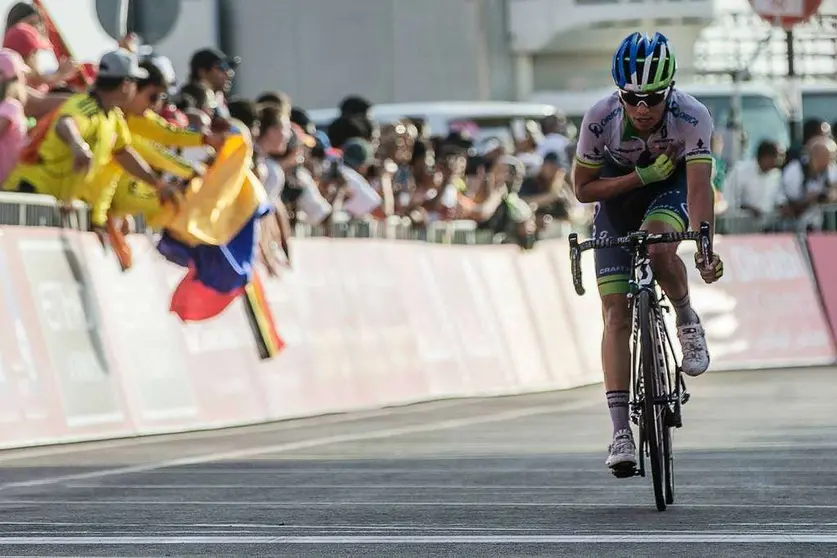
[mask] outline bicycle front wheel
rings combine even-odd
[[[643,384],[643,416],[645,440],[652,474],[652,480],[657,510],[664,511],[667,506],[664,483],[665,469],[665,405],[663,399],[662,375],[657,332],[656,315],[652,301],[652,293],[648,290],[642,290],[638,296],[639,335],[640,353],[639,365]]]

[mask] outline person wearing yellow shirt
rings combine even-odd
[[[161,105],[170,86],[161,70],[150,61],[143,61],[139,67],[147,72],[148,76],[138,81],[136,94],[125,107],[126,120],[132,136],[134,149],[154,169],[185,181],[201,173],[203,169],[174,154],[166,147],[197,147],[207,145],[219,148],[225,137],[218,135],[207,135],[171,125],[155,112]],[[143,182],[125,172],[116,162],[112,160],[94,180],[99,184],[100,197],[99,204],[99,219],[109,217],[120,218],[130,215],[143,214],[149,227],[159,228],[164,218],[154,186]]]
[[[132,147],[132,139],[121,108],[131,102],[137,91],[137,80],[148,78],[148,72],[140,67],[137,56],[123,49],[105,54],[101,59],[97,79],[89,93],[73,95],[41,123],[41,128],[36,130],[22,156],[21,161],[3,184],[3,189],[52,195],[64,203],[78,198],[94,206],[93,228],[101,237],[106,220],[97,207],[99,200],[98,183],[92,179],[113,160],[129,174],[154,187],[156,193],[162,200],[175,200],[175,189],[160,178]]]

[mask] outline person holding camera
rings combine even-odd
[[[837,181],[837,168],[834,163],[837,152],[837,143],[827,137],[819,137],[811,140],[805,148],[802,157],[791,162],[784,169],[782,175],[782,197],[780,205],[780,211],[783,218],[782,229],[802,232],[822,229],[822,213],[819,206],[830,201],[834,192],[834,186]]]

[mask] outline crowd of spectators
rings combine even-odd
[[[724,201],[724,216],[744,221],[750,230],[768,232],[772,231],[803,232],[822,229],[824,225],[824,209],[837,201],[837,143],[833,140],[831,127],[826,122],[819,120],[808,120],[803,125],[802,142],[786,153],[773,141],[764,141],[759,144],[754,158],[740,161],[724,170],[722,179],[717,182]]]
[[[105,222],[116,214],[127,231],[130,210],[152,217],[161,204],[176,202],[175,178],[182,183],[199,170],[233,126],[248,131],[254,146],[253,167],[276,210],[265,226],[272,241],[289,258],[289,239],[299,223],[328,233],[334,223],[375,222],[422,230],[450,221],[489,233],[494,241],[530,246],[555,222],[565,220],[576,210],[567,177],[574,148],[561,115],[526,122],[525,134],[512,145],[500,138],[483,138],[474,122],[460,122],[444,130],[433,130],[419,117],[378,124],[371,116],[372,102],[358,95],[349,95],[339,104],[340,116],[322,130],[282,91],[266,91],[252,100],[230,95],[237,67],[244,61],[213,48],[200,49],[191,56],[188,76],[176,76],[170,60],[143,48],[132,34],[119,42],[119,49],[104,56],[97,68],[79,66],[72,59],[58,57],[42,16],[34,6],[22,1],[10,9],[0,56],[0,181],[6,191],[47,193],[65,202],[70,189],[74,197],[93,205],[92,225],[104,241]],[[105,206],[97,208],[91,194],[75,190],[70,183],[93,171],[103,177],[88,182],[106,190],[103,180],[114,182]],[[167,123],[164,132],[149,131],[144,116],[150,111]],[[169,161],[158,161],[160,147]],[[123,127],[114,111],[125,114]]]

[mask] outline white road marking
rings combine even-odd
[[[269,508],[285,509],[302,508],[379,507],[444,507],[485,508],[517,508],[522,507],[539,508],[611,508],[640,507],[644,504],[633,501],[587,502],[501,502],[421,501],[380,501],[376,502],[364,501],[291,501],[285,502],[227,501],[131,500],[26,500],[0,500],[0,510],[4,506],[99,506],[103,507],[112,506],[134,507],[141,506],[199,506]],[[675,504],[676,509],[802,509],[837,510],[837,504],[819,504],[713,503]]]
[[[457,491],[497,491],[510,490],[523,491],[564,490],[603,491],[639,489],[648,490],[646,483],[626,483],[604,478],[601,484],[594,485],[573,484],[563,485],[538,484],[528,485],[508,485],[492,484],[487,486],[479,485],[425,484],[304,484],[294,483],[285,485],[280,482],[273,484],[99,484],[65,484],[64,487],[74,489],[93,489],[100,488],[126,490],[214,490],[334,490],[434,490]],[[761,485],[704,485],[678,484],[677,489],[682,491],[723,490],[734,490],[742,492],[750,490],[764,491],[799,490],[816,490],[833,489],[835,486],[819,485],[795,485],[791,486]]]
[[[303,417],[272,422],[258,422],[228,427],[222,427],[191,431],[112,439],[85,441],[42,447],[9,448],[0,452],[0,463],[58,455],[74,454],[152,444],[169,444],[185,439],[191,441],[268,433],[273,432],[278,433],[306,428],[314,428],[336,424],[349,424],[366,420],[389,417],[395,415],[401,416],[425,413],[449,407],[466,406],[477,404],[486,400],[456,399],[423,403],[416,405],[389,407],[378,410],[364,410],[310,417]]]
[[[589,401],[560,406],[542,406],[458,419],[453,419],[404,427],[375,430],[359,433],[316,438],[294,442],[199,455],[156,462],[73,474],[0,484],[0,490],[40,486],[151,471],[166,468],[229,460],[239,460],[265,454],[287,452],[342,443],[384,439],[413,434],[439,431],[514,420],[534,416],[582,409],[600,405],[598,401]]]
[[[47,545],[52,546],[75,545],[309,545],[336,545],[403,544],[418,545],[461,544],[616,544],[719,543],[753,544],[776,543],[794,544],[801,543],[837,543],[837,535],[823,535],[803,533],[735,534],[705,532],[698,534],[681,534],[565,535],[447,535],[443,536],[423,535],[390,536],[372,535],[318,536],[122,536],[100,537],[96,536],[8,537],[0,538],[0,546]]]
[[[379,461],[374,458],[365,457],[354,460],[341,456],[328,460],[332,465],[328,467],[319,467],[313,462],[310,467],[286,467],[282,459],[275,459],[275,468],[256,468],[250,467],[237,469],[221,468],[193,468],[185,467],[170,471],[161,471],[160,474],[171,475],[234,475],[239,477],[247,475],[344,475],[362,475],[395,474],[435,476],[441,474],[456,476],[476,474],[550,474],[571,473],[575,474],[590,473],[601,477],[601,473],[606,470],[604,465],[595,468],[562,466],[529,468],[524,466],[518,467],[500,467],[496,468],[489,466],[474,467],[436,468],[417,465],[411,468],[382,468],[375,466]],[[784,467],[768,469],[748,466],[737,471],[724,471],[725,475],[736,473],[749,479],[757,477],[759,473],[782,473],[787,476],[788,468]],[[717,473],[726,467],[722,463],[717,466],[704,468],[681,465],[676,466],[676,473]],[[831,472],[831,469],[813,469],[803,470],[793,469],[793,473],[796,478],[805,475],[820,477]],[[346,460],[350,465],[343,467],[334,466],[333,463]],[[416,461],[433,460],[422,456],[417,456],[410,458]],[[368,463],[369,467],[357,467],[357,461]],[[580,463],[589,463],[591,457],[587,454]],[[528,458],[522,455],[516,459],[524,461]],[[549,448],[543,448],[544,453],[551,453]],[[537,455],[537,459],[543,459],[543,455]],[[490,455],[482,459],[493,459]],[[298,456],[294,456],[291,460],[296,461]],[[386,461],[389,457],[381,457]],[[462,458],[467,461],[472,458]]]

